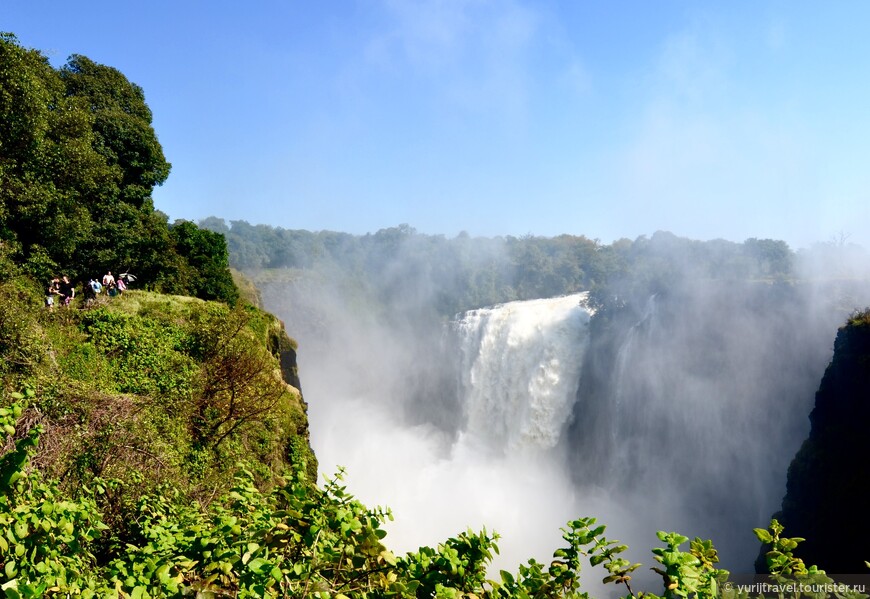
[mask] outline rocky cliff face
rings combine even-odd
[[[630,512],[644,515],[643,527],[680,531],[715,540],[724,567],[739,573],[751,568],[758,544],[750,530],[763,525],[782,500],[788,466],[809,430],[805,417],[813,407],[814,393],[830,358],[832,333],[844,318],[818,309],[809,299],[809,289],[796,285],[707,281],[668,290],[613,316],[608,328],[595,331],[581,380],[570,436],[572,471],[579,488],[602,488],[621,501],[632,501]]]
[[[868,498],[870,494],[870,470],[867,465],[870,454],[870,319],[870,310],[852,317],[838,332],[833,358],[825,373],[815,399],[815,406],[810,416],[811,432],[789,467],[787,489],[781,512],[775,515],[785,527],[787,537],[803,537],[807,539],[794,553],[808,564],[814,564],[832,574],[862,574],[868,571],[864,560],[870,560],[870,519],[867,515]],[[762,572],[764,558],[762,554],[755,565]]]
[[[269,343],[270,349],[279,361],[282,377],[286,383],[294,387],[301,392],[301,383],[298,373],[296,343],[287,335],[282,322],[278,321],[278,326],[274,326],[270,332]]]
[[[278,361],[283,381],[298,391],[298,401],[306,417],[297,421],[296,436],[291,442],[289,449],[290,454],[299,454],[290,456],[292,461],[301,457],[306,463],[306,470],[311,480],[317,480],[318,472],[318,462],[310,443],[310,433],[307,416],[308,406],[302,395],[301,381],[299,375],[297,359],[297,346],[296,341],[287,335],[283,321],[275,319],[269,333],[268,344],[270,350]]]

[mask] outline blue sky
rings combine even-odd
[[[0,29],[14,32],[23,45],[43,50],[58,67],[74,52],[115,67],[144,88],[158,135],[173,169],[168,181],[154,193],[155,205],[171,217],[197,220],[210,215],[284,227],[366,233],[405,222],[425,233],[488,235],[583,234],[606,242],[665,230],[700,239],[780,238],[797,248],[842,237],[870,248],[870,35],[870,2],[518,1],[456,0],[346,0],[333,2],[188,0],[143,2],[2,0]]]

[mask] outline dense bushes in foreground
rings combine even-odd
[[[569,522],[562,535],[565,542],[548,565],[531,559],[514,574],[502,570],[498,580],[487,580],[487,567],[497,547],[495,534],[466,532],[447,540],[436,548],[425,547],[399,558],[384,546],[386,510],[367,508],[346,492],[338,477],[319,489],[309,482],[302,465],[267,492],[259,490],[251,473],[240,467],[233,488],[210,502],[189,502],[173,485],[163,485],[137,499],[121,541],[108,545],[100,541],[117,535],[103,519],[103,511],[127,491],[125,486],[136,483],[96,478],[74,498],[60,491],[56,482],[46,479],[28,463],[42,431],[38,424],[22,434],[16,427],[34,393],[10,394],[11,404],[0,410],[0,437],[6,445],[0,463],[0,588],[8,598],[65,597],[70,596],[144,599],[150,597],[462,597],[515,598],[586,597],[580,589],[580,565],[600,566],[603,582],[623,585],[628,597],[658,597],[632,589],[631,573],[641,566],[619,557],[626,547],[604,537],[605,528],[586,518]],[[695,539],[684,552],[688,538],[675,533],[657,533],[664,546],[653,549],[656,571],[664,580],[663,598],[747,596],[726,585],[729,572],[715,568],[718,558],[711,542]],[[774,520],[769,530],[756,529],[758,538],[771,546],[766,558],[774,581],[798,580],[806,585],[823,585],[832,581],[814,567],[807,567],[791,553],[801,540],[781,537],[782,527]]]

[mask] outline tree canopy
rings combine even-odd
[[[422,234],[406,224],[363,235],[326,231],[292,230],[238,221],[226,222],[213,216],[200,222],[200,226],[226,236],[231,266],[252,273],[268,269],[294,269],[300,274],[317,270],[359,282],[374,297],[388,305],[392,298],[425,294],[434,300],[433,307],[440,316],[449,317],[459,311],[520,299],[529,299],[592,291],[592,300],[598,309],[634,302],[644,302],[651,293],[661,293],[702,279],[783,281],[794,277],[794,254],[784,241],[751,238],[740,244],[724,240],[696,241],[662,231],[633,240],[621,239],[608,244],[580,235],[474,238],[463,232],[453,238]]]

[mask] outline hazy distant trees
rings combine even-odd
[[[217,297],[201,283],[192,287],[178,282],[192,269],[221,262],[221,242],[201,234],[193,244],[189,226],[182,227],[183,236],[171,234],[167,216],[155,210],[151,197],[154,187],[163,183],[171,171],[152,125],[152,116],[142,89],[112,67],[101,65],[83,56],[74,54],[64,66],[55,70],[40,51],[23,48],[11,33],[0,34],[0,241],[16,262],[24,263],[25,270],[43,280],[62,272],[79,281],[109,270],[133,270],[140,284],[180,293],[194,292]],[[190,280],[217,276],[214,270],[186,278]],[[203,260],[204,250],[215,252],[210,260]],[[223,287],[221,299],[232,299]]]
[[[794,256],[787,244],[779,240],[749,238],[744,243],[746,253],[754,262],[761,276],[787,278],[791,273]]]
[[[441,316],[451,316],[458,311],[512,300],[554,296],[592,289],[594,303],[599,307],[636,303],[652,293],[663,293],[672,287],[706,279],[749,280],[759,279],[782,280],[792,277],[793,254],[784,241],[751,239],[741,244],[723,240],[695,241],[661,231],[632,241],[624,238],[607,245],[584,236],[562,235],[550,238],[537,236],[481,238],[462,233],[454,238],[422,234],[405,224],[361,236],[327,231],[288,230],[233,220],[228,227],[223,220],[212,217],[200,222],[200,226],[226,234],[232,265],[242,270],[255,271],[268,268],[329,271],[338,276],[359,281],[378,301],[392,305],[401,297],[406,303],[424,299]]]

